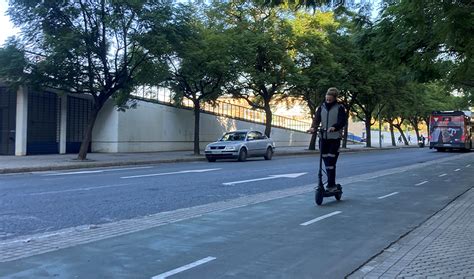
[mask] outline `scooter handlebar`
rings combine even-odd
[[[313,134],[322,132],[326,132],[328,130],[323,128],[318,128],[314,129],[316,128],[312,128],[310,129],[309,129],[305,132]],[[311,130],[313,129],[313,133]]]

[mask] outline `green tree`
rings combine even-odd
[[[357,83],[354,83],[354,87],[353,91],[358,94],[353,100],[355,105],[352,112],[357,118],[365,123],[366,135],[366,146],[371,148],[371,128],[376,122],[376,120],[386,104],[387,96],[392,92],[393,80],[393,76],[389,69],[387,69],[381,60],[377,56],[374,50],[378,48],[376,42],[377,34],[371,21],[362,14],[354,18],[356,26],[353,37],[355,47],[359,50],[358,57],[360,60],[360,65]]]
[[[295,72],[295,64],[290,52],[293,48],[292,27],[284,17],[285,9],[278,7],[264,7],[257,1],[244,1],[240,0],[224,4],[222,14],[227,22],[228,27],[234,34],[233,48],[237,50],[237,62],[239,66],[239,77],[228,90],[236,97],[245,99],[252,108],[264,110],[266,115],[265,124],[265,135],[270,136],[271,131],[272,117],[271,101],[289,90],[288,81]]]
[[[172,51],[166,56],[169,72],[167,83],[174,93],[174,99],[176,103],[181,103],[185,97],[192,101],[194,114],[194,154],[200,154],[199,142],[200,124],[200,117],[201,105],[206,102],[214,102],[218,97],[222,95],[224,86],[233,80],[236,73],[233,63],[235,57],[232,53],[233,47],[229,44],[233,41],[231,35],[219,26],[212,23],[207,16],[207,6],[180,5],[178,13],[180,25],[179,29],[171,40]]]
[[[304,11],[300,11],[295,13],[295,17],[291,22],[294,34],[294,57],[295,65],[297,69],[289,83],[291,87],[290,95],[294,97],[303,99],[306,103],[310,112],[312,118],[314,118],[318,107],[323,101],[327,88],[334,86],[334,82],[339,75],[341,70],[339,66],[335,61],[329,49],[331,48],[330,41],[328,37],[329,30],[337,28],[334,20],[333,13],[325,13],[319,12],[311,14]],[[316,134],[313,134],[309,146],[309,150],[314,150],[316,145]]]
[[[169,20],[171,10],[168,3],[157,1],[117,1],[93,0],[65,1],[29,1],[11,0],[8,12],[14,24],[22,29],[17,47],[24,55],[25,62],[22,71],[22,78],[29,86],[36,86],[46,89],[54,89],[74,94],[83,94],[92,96],[93,106],[78,156],[80,160],[86,159],[87,151],[91,141],[93,128],[98,115],[107,100],[114,97],[118,106],[124,109],[142,68],[148,61],[147,51],[140,45],[140,37],[150,31],[141,19],[152,14],[156,17],[160,16],[164,22]],[[16,80],[9,76],[8,80]],[[155,41],[159,45],[163,42]],[[13,59],[20,59],[17,55]]]
[[[345,107],[347,114],[347,124],[344,129],[342,146],[347,148],[347,142],[349,126],[349,117],[355,116],[355,112],[358,108],[356,102],[359,94],[366,89],[367,77],[367,69],[362,50],[358,46],[355,34],[358,30],[354,20],[354,14],[348,11],[335,14],[338,24],[338,28],[329,33],[330,45],[329,49],[338,66],[334,79],[331,86],[335,86],[339,88],[341,92],[340,101]]]
[[[449,1],[428,0],[422,1],[396,0],[391,2],[383,12],[379,25],[385,30],[384,40],[387,44],[381,46],[386,52],[387,57],[391,57],[397,63],[403,63],[418,70],[418,76],[423,82],[448,76],[452,84],[462,88],[467,92],[471,92],[474,85],[474,71],[473,67],[474,45],[474,20],[474,5],[471,0]],[[443,64],[448,63],[452,64],[450,71],[445,71]]]
[[[0,48],[0,65],[3,65],[0,68],[0,77],[10,85],[15,90],[26,82],[26,78],[27,76],[24,72],[24,70],[27,66],[27,62],[24,51],[21,49],[21,45],[13,38],[9,38],[4,47]]]

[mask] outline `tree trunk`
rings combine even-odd
[[[371,147],[371,120],[370,116],[366,115],[365,121],[366,137],[366,147]]]
[[[401,126],[402,125],[394,125],[400,133],[404,142],[404,144],[408,146],[409,144],[407,139],[405,135]]]
[[[420,134],[418,124],[419,124],[418,119],[414,119],[411,121],[410,122],[414,128],[416,135],[416,142],[418,142],[419,137],[420,139]]]
[[[315,133],[314,132],[311,136],[311,137],[309,145],[308,150],[315,150],[316,148],[316,144],[317,134]],[[311,113],[311,118],[313,122],[315,117],[316,112],[316,108],[315,107],[310,105],[310,101],[306,101],[308,102],[308,106]]]
[[[419,129],[416,125],[415,127],[416,139],[416,143],[417,143],[420,137],[420,134]]]
[[[272,113],[269,102],[268,104],[266,103],[264,107],[265,115],[266,113],[265,122],[265,135],[270,138],[271,131],[272,125]]]
[[[317,133],[313,133],[311,137],[310,144],[308,149],[311,150],[315,150],[316,148]]]
[[[343,137],[342,148],[347,148],[348,136],[348,123],[344,128]]]
[[[429,125],[429,121],[430,117],[426,117],[425,116],[424,121],[426,125],[426,131],[427,133],[425,138],[429,138],[430,134]]]
[[[92,133],[98,114],[103,106],[102,104],[95,104],[90,114],[89,122],[86,128],[85,134],[82,142],[80,148],[77,159],[80,160],[86,160],[89,148],[92,138]]]
[[[194,101],[194,154],[196,155],[200,155],[200,108],[200,103],[197,99],[197,101]]]
[[[348,134],[349,119],[350,119],[349,109],[346,109],[346,124],[344,128],[344,133],[343,137],[342,148],[347,148]]]
[[[392,122],[390,120],[389,124],[391,136],[392,146],[396,146],[396,142],[394,132],[394,127]]]

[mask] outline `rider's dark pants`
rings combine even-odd
[[[339,149],[341,141],[340,139],[321,139],[320,143],[322,156],[326,169],[328,180],[328,187],[332,187],[336,185],[336,165],[339,154]]]

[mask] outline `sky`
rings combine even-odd
[[[0,0],[0,45],[3,45],[7,38],[16,34],[19,32],[17,28],[16,30],[13,25],[9,20],[9,17],[5,14],[8,7],[8,0]]]

